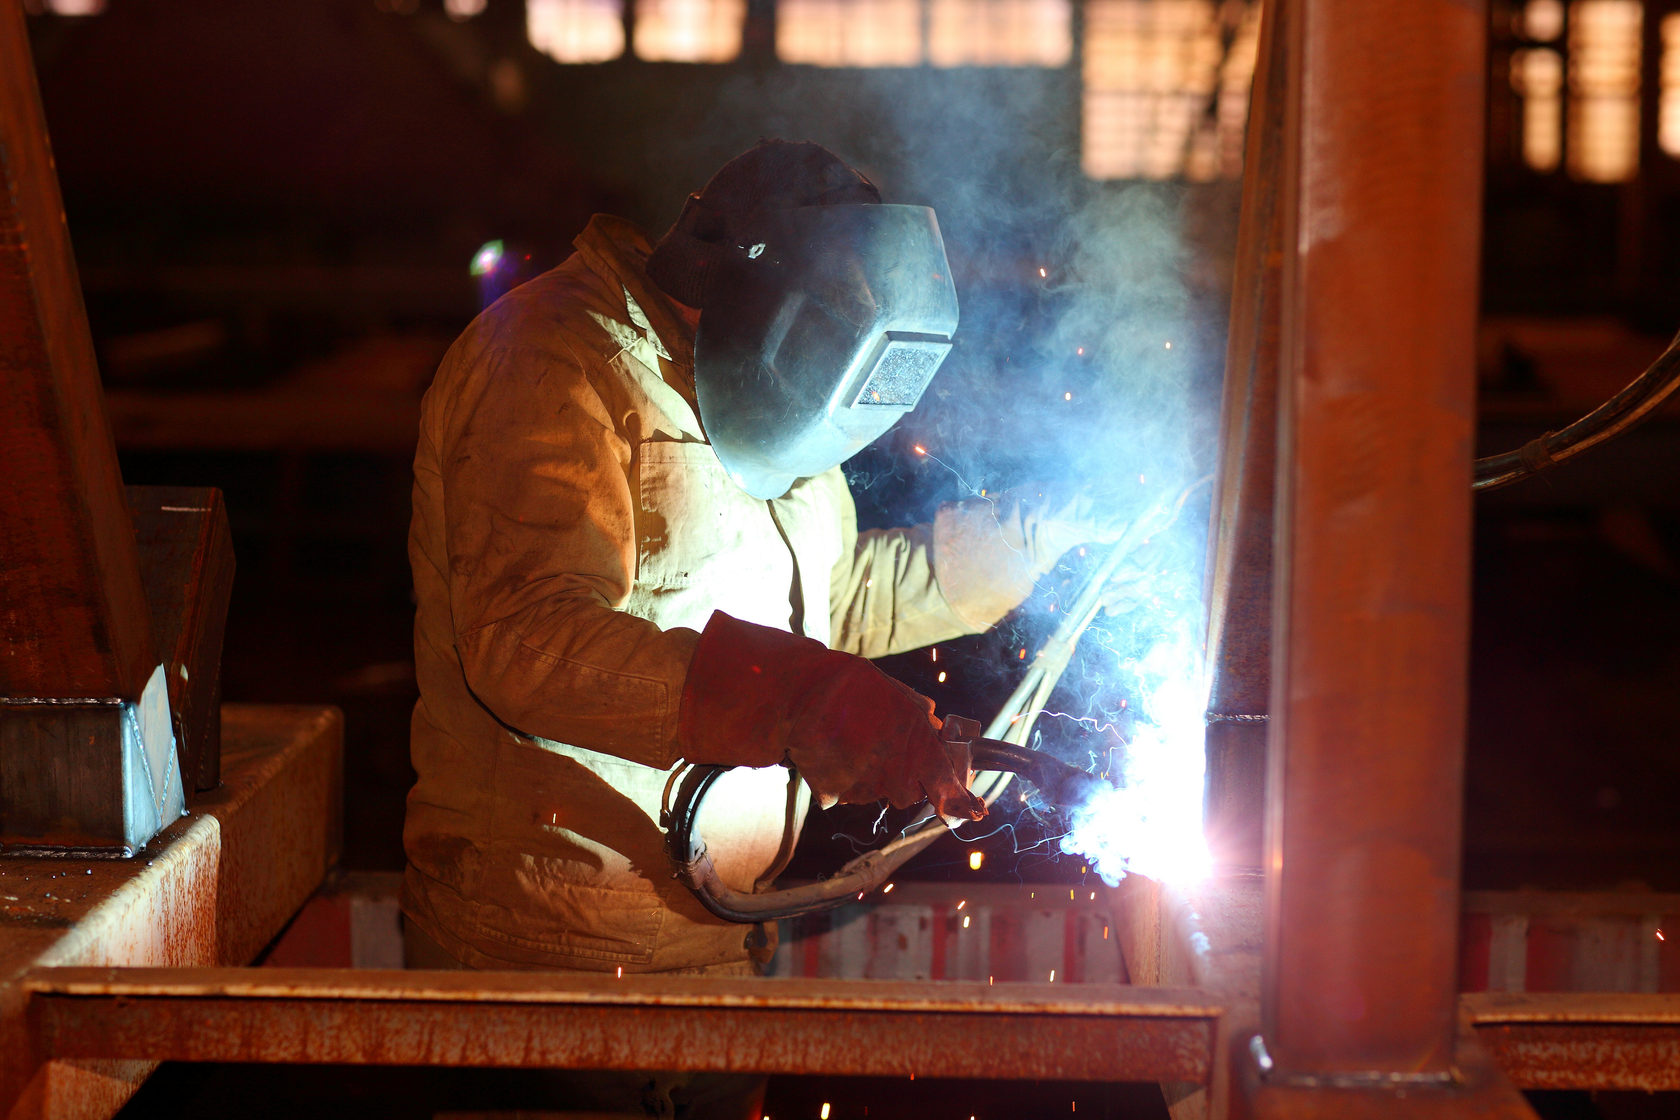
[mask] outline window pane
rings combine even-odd
[[[1229,34],[1241,31],[1248,14],[1244,5],[1215,5],[1212,0],[1089,0],[1085,9],[1083,165],[1091,178],[1213,178],[1222,172],[1228,147],[1240,152],[1240,131],[1235,141],[1220,136],[1221,120],[1235,120],[1238,110],[1225,117],[1216,101],[1222,87],[1243,84],[1242,115],[1246,116],[1246,83],[1252,77],[1255,34]],[[1246,59],[1237,57],[1239,43],[1247,53]]]
[[[1663,17],[1660,27],[1662,43],[1659,74],[1660,89],[1659,112],[1659,144],[1662,151],[1671,156],[1680,157],[1680,13],[1672,13]]]
[[[937,66],[1007,66],[1012,65],[1065,66],[1072,54],[1071,7],[1069,0],[930,0],[928,61]]]
[[[1598,182],[1626,181],[1636,173],[1639,153],[1639,106],[1642,12],[1641,0],[1577,0],[1570,6],[1568,85],[1569,89],[1568,168],[1573,177]]]
[[[1521,30],[1528,38],[1541,42],[1550,42],[1556,40],[1562,31],[1564,18],[1564,6],[1562,0],[1529,0],[1522,11]]]
[[[650,60],[694,62],[720,62],[732,60],[739,55],[745,16],[745,0],[636,0],[633,50],[638,57]]]
[[[920,65],[923,55],[921,0],[782,0],[777,9],[777,56],[784,62],[836,66],[901,66]]]
[[[532,45],[560,62],[572,63],[604,61],[620,57],[625,49],[621,0],[527,0],[527,37]]]
[[[1513,53],[1511,61],[1510,83],[1521,100],[1522,151],[1525,164],[1532,169],[1544,172],[1556,171],[1561,161],[1562,147],[1562,106],[1563,64],[1558,52],[1548,49],[1532,49]]]

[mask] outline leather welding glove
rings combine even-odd
[[[1120,503],[1099,502],[1083,491],[1059,492],[1046,487],[1022,486],[995,496],[975,498],[942,506],[935,516],[933,539],[934,572],[939,588],[958,615],[978,630],[990,627],[1029,596],[1038,580],[1051,570],[1061,556],[1079,545],[1107,545],[1120,539],[1133,519],[1120,513]]]
[[[791,762],[825,808],[837,802],[866,803],[884,799],[900,809],[927,800],[943,817],[976,820],[985,814],[985,802],[968,791],[969,751],[966,743],[942,741],[932,702],[892,679],[863,658],[829,649],[817,641],[714,612],[701,635],[686,677],[680,708],[679,741],[687,762],[756,767]]]

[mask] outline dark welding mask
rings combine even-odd
[[[927,207],[884,204],[813,205],[765,212],[742,224],[718,251],[695,343],[695,378],[701,421],[719,459],[745,491],[763,500],[782,496],[794,482],[837,466],[884,433],[903,414],[913,409],[949,350],[958,321],[958,305],[934,211]]]

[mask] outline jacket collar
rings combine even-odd
[[[646,275],[645,266],[653,247],[645,234],[627,219],[598,213],[572,243],[590,270],[616,283],[626,301],[626,322],[651,344],[653,351],[672,365],[676,376],[685,383],[676,386],[687,395],[693,394],[693,334],[669,300]]]

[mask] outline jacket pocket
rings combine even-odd
[[[637,455],[637,584],[644,593],[702,587],[721,604],[744,597],[785,601],[792,574],[792,558],[766,503],[750,497],[732,481],[708,443],[649,441],[639,445]]]

